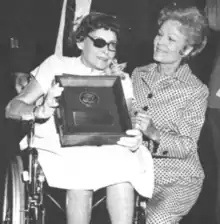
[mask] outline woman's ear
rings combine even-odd
[[[201,52],[205,47],[207,43],[207,37],[205,37],[199,47],[199,49],[198,47],[195,51],[194,49],[194,53],[193,51],[191,56],[194,56]]]
[[[84,41],[79,41],[81,42],[77,42],[76,44],[78,48],[78,49],[83,50],[84,46]]]
[[[186,46],[183,48],[184,49],[180,51],[180,55],[185,58],[185,57],[189,56],[192,51],[193,51],[193,47],[191,46]]]

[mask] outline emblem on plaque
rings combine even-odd
[[[92,92],[84,92],[80,93],[79,97],[79,101],[84,105],[87,107],[91,107],[95,104],[98,104],[99,99],[98,95]]]

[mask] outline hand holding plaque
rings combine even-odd
[[[45,98],[44,104],[51,108],[54,108],[58,106],[59,105],[57,101],[57,98],[60,97],[64,89],[65,88],[61,87],[59,83],[54,83],[50,89],[49,90]]]
[[[132,130],[128,130],[127,129],[126,134],[129,136],[121,137],[117,143],[117,144],[125,147],[131,150],[132,151],[136,151],[140,146],[141,144],[142,146],[143,137],[142,132],[136,129],[130,129]]]
[[[134,128],[140,130],[143,134],[145,136],[155,141],[159,142],[160,140],[160,133],[158,129],[155,126],[151,117],[143,111],[139,111],[141,112],[137,112],[135,116],[132,116],[132,124]]]

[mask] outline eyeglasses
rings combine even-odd
[[[90,40],[92,40],[94,46],[98,48],[102,48],[106,46],[107,45],[109,51],[111,51],[115,52],[117,47],[117,43],[113,42],[111,42],[107,43],[104,39],[100,38],[96,38],[96,39],[88,35],[86,36],[88,36]]]

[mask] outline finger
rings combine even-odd
[[[151,118],[152,117],[147,114],[145,113],[147,112],[137,112],[136,116],[143,119],[146,119],[150,120]]]
[[[128,147],[133,147],[137,145],[141,139],[142,138],[138,136],[138,137],[136,136],[134,137],[121,137],[119,140],[120,143]]]
[[[135,129],[140,129],[140,127],[139,127],[142,122],[142,120],[138,119],[136,118],[138,117],[131,117],[132,128],[133,127]]]
[[[121,137],[119,141],[119,142],[125,146],[133,147],[136,143],[138,141],[134,138],[136,137]]]
[[[135,128],[135,124],[137,123],[135,118],[131,118],[131,123],[133,128]]]
[[[143,117],[139,116],[136,116],[136,120],[140,122],[150,123],[148,122],[150,122],[150,119],[148,118]]]
[[[119,65],[113,65],[112,68],[112,72],[115,73],[119,73],[124,69]]]
[[[52,88],[59,89],[63,89],[65,88],[61,86],[60,83],[56,83]]]
[[[138,121],[135,125],[135,129],[136,129],[140,130],[143,134],[143,131],[145,133],[148,129],[149,125],[144,123],[139,123]]]
[[[118,62],[116,58],[115,57],[112,61],[113,64],[117,64]]]
[[[63,87],[59,84],[61,83],[54,83],[56,84],[52,85],[51,90],[55,89],[59,89],[59,88],[63,89]]]
[[[124,70],[127,64],[128,63],[121,63],[120,65],[119,63],[119,68],[120,70]]]
[[[133,151],[137,150],[142,143],[142,137],[137,136],[135,137],[124,137],[120,138],[120,140],[116,143],[122,146],[126,147]]]
[[[45,105],[52,108],[59,106],[59,104],[58,99],[50,95],[48,95],[45,101]]]
[[[150,125],[148,124],[152,123],[152,119],[151,118],[138,115],[136,117],[136,121],[140,123],[145,123],[143,124]]]
[[[133,129],[129,129],[131,130],[127,130],[126,133],[127,135],[132,136],[142,136],[142,134],[139,130]],[[123,137],[122,136],[122,138],[123,138]],[[125,138],[126,138],[126,137],[125,136]]]
[[[134,129],[136,129],[142,131],[143,131],[141,125],[139,123],[135,123],[134,125]]]
[[[57,97],[61,96],[61,95],[63,91],[63,89],[58,89],[54,92],[53,96],[56,97]]]
[[[113,75],[117,75],[123,77],[125,77],[123,70],[122,72],[123,69],[118,65],[114,65],[111,67],[111,71]]]
[[[140,127],[148,127],[150,125],[150,121],[148,120],[138,119],[137,117],[136,122],[138,124],[142,126]]]
[[[53,97],[57,97],[61,95],[64,89],[63,87],[55,86],[53,87],[49,90],[48,95],[53,98]]]
[[[121,146],[125,147],[132,151],[136,151],[138,147],[137,146],[136,144],[132,144],[126,140],[124,139],[122,139],[118,141],[117,144]]]

